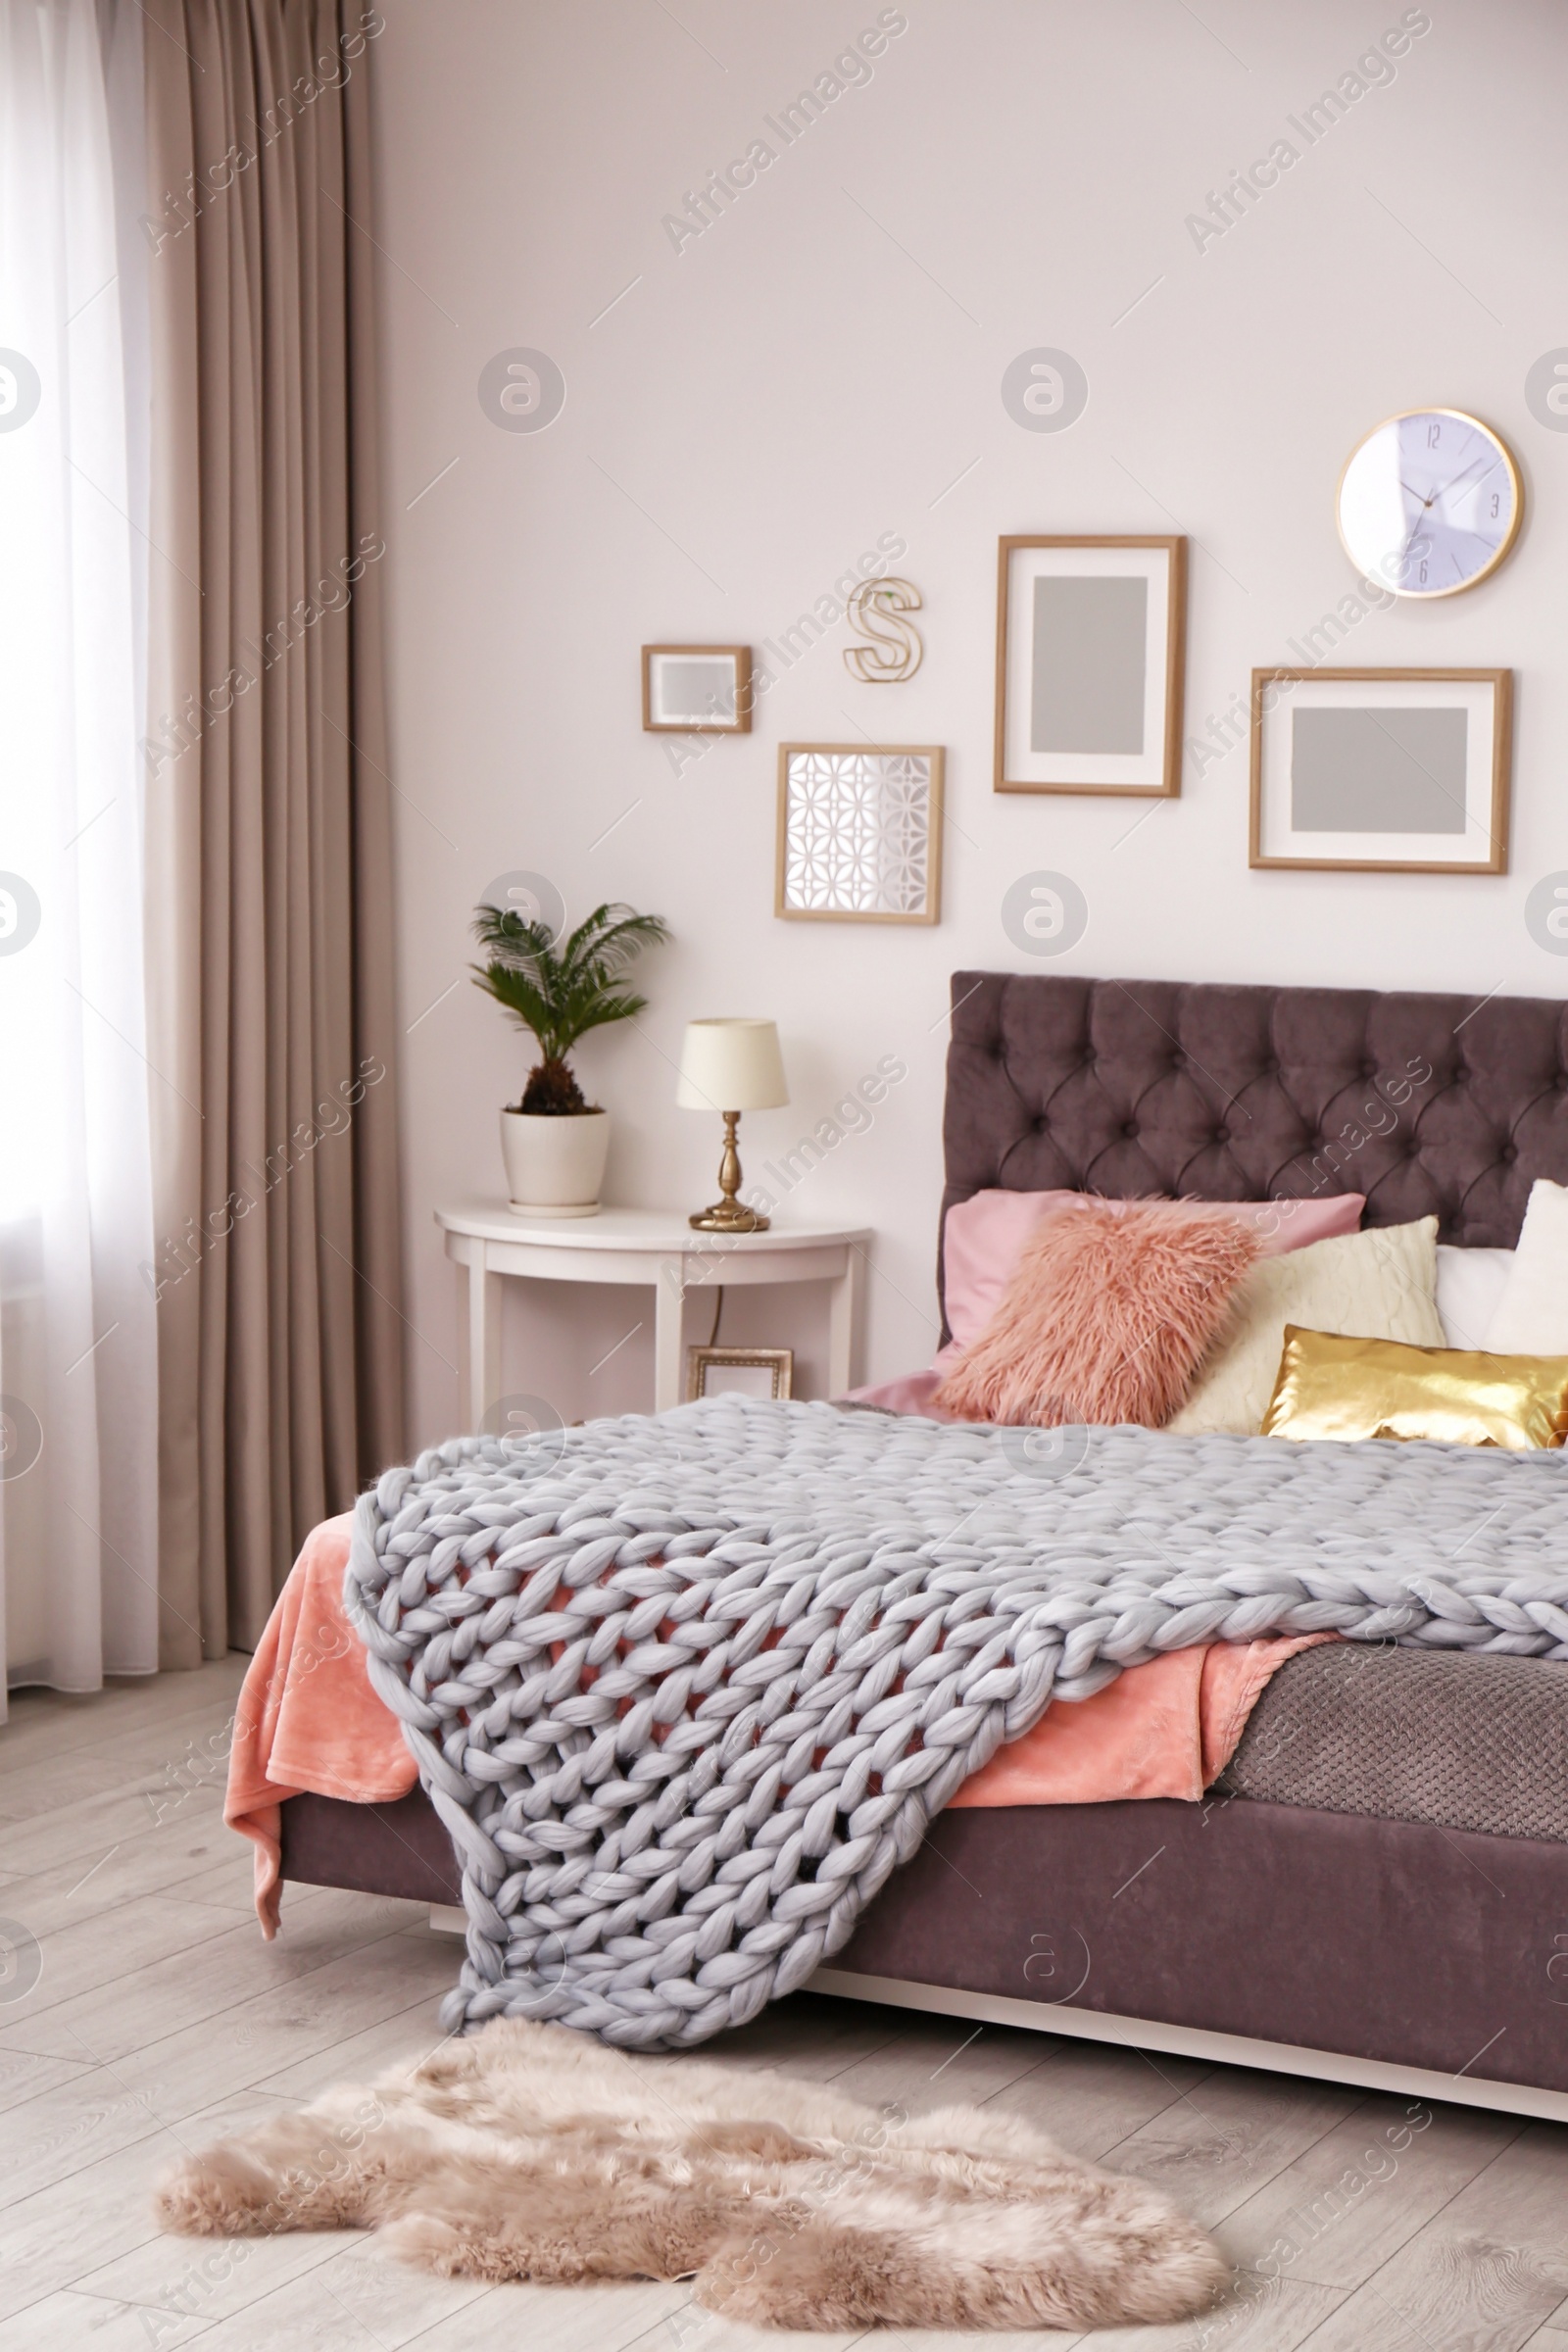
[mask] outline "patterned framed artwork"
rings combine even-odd
[[[936,924],[940,917],[944,751],[938,746],[784,745],[780,745],[775,914],[793,919]]]
[[[1000,539],[994,789],[1000,793],[1082,793],[1174,797],[1179,793],[1185,639],[1186,540],[1179,536],[1013,536]]]

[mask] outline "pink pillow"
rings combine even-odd
[[[1221,1326],[1233,1289],[1261,1252],[1261,1237],[1250,1222],[1209,1203],[1085,1200],[1075,1213],[1048,1215],[1025,1241],[1016,1270],[986,1332],[949,1370],[935,1401],[953,1413],[992,1423],[1045,1426],[1132,1422],[1160,1428],[1182,1402],[1199,1364]]]
[[[1280,1199],[1259,1202],[1219,1203],[1230,1213],[1250,1221],[1260,1238],[1260,1256],[1282,1255],[1323,1240],[1358,1232],[1366,1196],[1348,1194],[1313,1200]]]
[[[1068,1189],[1030,1193],[987,1189],[955,1205],[947,1217],[944,1234],[944,1296],[953,1342],[961,1348],[971,1346],[990,1325],[1028,1238],[1042,1218],[1098,1198]],[[1254,1223],[1261,1236],[1263,1256],[1284,1253],[1327,1238],[1358,1231],[1365,1196],[1347,1194],[1315,1200],[1224,1203],[1228,1213]],[[1189,1204],[1162,1200],[1146,1204],[1167,1212]]]

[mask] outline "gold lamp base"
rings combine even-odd
[[[737,1197],[742,1174],[735,1138],[740,1112],[724,1111],[725,1137],[719,1172],[721,1199],[688,1219],[690,1227],[698,1231],[737,1234],[762,1232],[769,1228],[770,1219],[741,1201]]]

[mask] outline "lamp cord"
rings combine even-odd
[[[719,1286],[716,1293],[714,1317],[707,1346],[710,1348],[715,1345],[718,1332],[724,1298],[723,1286]]]

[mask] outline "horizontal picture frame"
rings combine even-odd
[[[733,645],[647,645],[642,648],[643,731],[693,734],[742,734],[751,732],[754,700],[752,648]]]
[[[945,748],[931,745],[782,744],[779,750],[775,913],[782,918],[931,925],[940,921]]]
[[[1494,668],[1336,668],[1253,670],[1251,684],[1250,863],[1253,868],[1501,875],[1507,871],[1512,720],[1512,671]]]
[[[687,1349],[687,1401],[694,1401],[707,1396],[735,1394],[765,1400],[789,1399],[793,1390],[793,1349],[694,1345]]]
[[[1185,536],[1013,535],[999,540],[994,789],[999,793],[1064,793],[1175,798],[1180,792],[1185,647],[1187,545]]]

